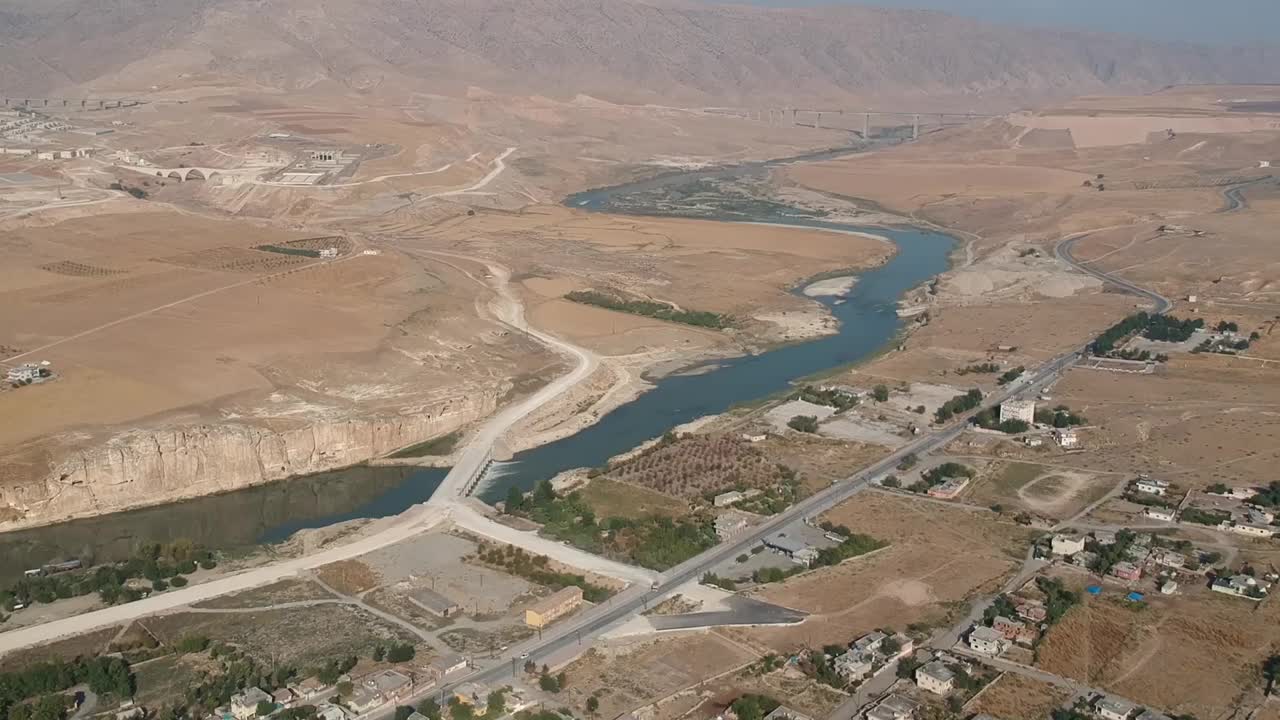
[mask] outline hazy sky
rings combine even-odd
[[[933,9],[985,19],[1027,24],[1073,27],[1141,35],[1146,37],[1216,43],[1255,43],[1280,44],[1280,0],[738,0],[772,6],[823,5],[849,3],[887,7]]]

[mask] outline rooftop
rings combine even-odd
[[[955,673],[943,663],[937,659],[922,666],[918,669],[919,673],[926,675],[940,682],[949,682],[955,678]]]
[[[570,602],[575,602],[582,599],[582,589],[577,586],[570,585],[561,589],[550,595],[532,604],[528,609],[536,613],[544,613],[558,609],[563,605]]]

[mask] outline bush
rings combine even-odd
[[[642,300],[630,300],[595,291],[573,291],[564,296],[570,301],[604,308],[684,324],[723,330],[731,325],[730,317],[716,313],[701,311],[677,310],[674,306],[658,302]]]
[[[181,575],[178,575],[171,578],[169,582],[171,586],[176,587],[182,587],[187,586],[188,582],[187,578]]]
[[[877,402],[886,402],[889,398],[889,389],[884,384],[878,384],[873,388],[872,395]]]
[[[386,660],[393,663],[402,663],[413,659],[416,655],[416,651],[413,645],[406,643],[399,643],[391,646],[386,655]]]
[[[199,635],[186,635],[179,640],[176,646],[177,651],[181,653],[193,653],[202,652],[209,647],[210,641],[207,636]]]
[[[800,432],[809,433],[816,433],[819,428],[818,419],[814,416],[807,416],[799,415],[791,418],[786,425],[792,429]]]
[[[901,483],[899,479],[896,475],[888,475],[882,482],[883,487],[896,488],[901,488]]]

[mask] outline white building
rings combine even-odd
[[[1058,533],[1052,536],[1051,541],[1051,551],[1053,555],[1062,556],[1071,556],[1083,551],[1085,548],[1086,540],[1084,536],[1072,534]]]
[[[1169,490],[1170,484],[1166,481],[1145,477],[1139,477],[1134,484],[1134,489],[1139,492],[1160,496],[1165,496]]]
[[[874,667],[874,656],[870,654],[863,654],[853,649],[835,658],[833,665],[837,673],[850,682],[859,681],[871,674]]]
[[[984,626],[977,626],[970,633],[967,641],[970,648],[976,652],[993,656],[999,655],[1007,646],[1007,642],[1003,635],[997,631]]]
[[[716,507],[727,507],[744,499],[743,493],[738,491],[729,491],[715,496],[712,504]]]
[[[1079,439],[1075,430],[1069,429],[1060,429],[1055,431],[1055,440],[1062,449],[1073,449],[1079,446]]]
[[[1104,720],[1127,720],[1139,708],[1135,704],[1121,698],[1110,696],[1103,696],[1096,701],[1095,710],[1098,716]]]
[[[1159,521],[1170,522],[1175,521],[1175,512],[1173,509],[1153,506],[1148,506],[1144,508],[1143,513],[1145,517]]]
[[[1232,524],[1231,529],[1234,533],[1255,537],[1271,538],[1275,532],[1274,527],[1267,525],[1261,525],[1250,523],[1237,523]]]
[[[922,689],[938,695],[946,695],[952,691],[954,687],[955,673],[942,662],[935,660],[917,668],[915,675],[916,684]]]
[[[1010,400],[1003,402],[1000,406],[1000,413],[999,418],[1001,423],[1011,420],[1019,420],[1029,425],[1034,422],[1035,410],[1036,402],[1029,400]]]
[[[256,687],[251,687],[231,697],[230,707],[233,715],[238,720],[247,720],[256,716],[259,703],[273,703],[272,696],[261,689]]]
[[[1224,577],[1216,578],[1211,585],[1212,590],[1218,592],[1260,601],[1265,598],[1269,589],[1269,585],[1250,576],[1241,574],[1228,578]]]
[[[909,698],[896,694],[891,694],[882,700],[873,708],[866,713],[865,717],[869,720],[912,720],[918,707],[919,703]]]

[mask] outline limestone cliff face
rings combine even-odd
[[[127,432],[100,446],[59,457],[45,478],[0,488],[0,509],[8,509],[0,532],[164,503],[233,490],[296,476],[352,465],[458,429],[491,413],[496,408],[496,393],[485,393],[463,398],[455,398],[412,415],[375,417],[319,422],[285,431],[238,423],[191,426],[167,430]]]

